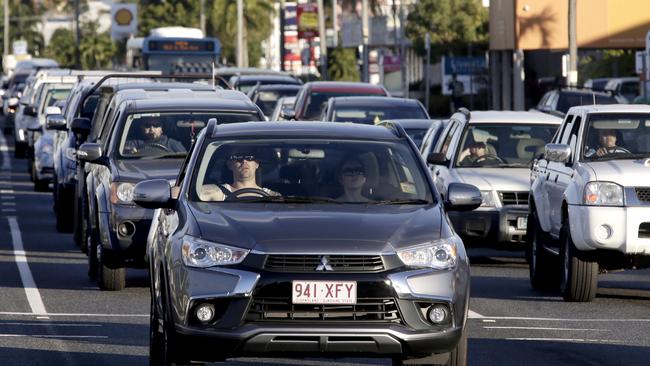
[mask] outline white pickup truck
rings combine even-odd
[[[592,301],[597,291],[598,274],[611,270],[650,267],[650,106],[634,105],[593,105],[570,108],[552,143],[546,145],[544,156],[534,163],[531,172],[530,208],[527,231],[528,256],[531,282],[535,289],[554,287],[559,283],[565,301]]]

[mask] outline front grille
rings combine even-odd
[[[513,192],[504,191],[498,192],[503,206],[510,205],[528,205],[529,192]]]
[[[302,304],[292,304],[290,297],[264,297],[254,296],[245,321],[256,322],[264,321],[275,322],[289,321],[320,322],[346,322],[350,321],[365,322],[396,323],[402,323],[396,302],[394,298],[357,298],[357,304],[353,305],[330,304],[326,305]]]
[[[325,256],[319,255],[269,255],[266,260],[264,268],[269,271],[282,272],[312,272],[318,270],[327,272],[331,267],[331,272],[376,272],[384,270],[384,265],[381,256],[353,255],[329,255]],[[323,257],[327,258],[324,262],[328,265],[323,265]]]
[[[650,202],[650,187],[636,187],[635,189],[638,200],[642,202]]]
[[[643,222],[645,223],[641,223],[639,227],[639,232],[638,234],[639,238],[650,238],[650,222]]]

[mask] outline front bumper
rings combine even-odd
[[[452,211],[447,213],[453,225],[456,232],[467,242],[475,242],[482,241],[502,243],[525,243],[526,226],[525,223],[528,213],[528,206],[506,206],[498,208],[482,208],[468,212],[462,212]]]
[[[146,267],[145,255],[147,238],[153,214],[153,210],[134,206],[120,205],[113,205],[110,213],[100,213],[100,228],[99,236],[103,247],[102,258],[104,264],[110,268],[127,267],[142,268]]]
[[[173,259],[169,282],[176,331],[182,335],[183,342],[192,345],[190,359],[200,361],[212,361],[228,357],[259,354],[272,355],[309,355],[383,357],[421,357],[448,353],[456,347],[465,324],[469,295],[469,267],[464,257],[454,270],[438,271],[429,269],[407,270],[404,266],[376,273],[325,273],[321,272],[293,273],[273,272],[248,267],[196,269],[184,267],[179,261]],[[292,280],[312,280],[357,281],[357,304],[344,306],[291,304]],[[426,320],[426,309],[433,304],[447,305],[451,315],[448,323],[436,326]],[[213,304],[216,310],[215,320],[204,325],[196,319],[195,309],[205,302]],[[215,354],[213,344],[220,344],[221,353]]]
[[[576,247],[581,250],[611,249],[626,254],[635,254],[650,255],[650,205],[637,207],[615,207],[568,205],[571,233],[571,237]],[[608,237],[604,237],[603,232],[607,230],[604,226],[608,227],[612,234]]]

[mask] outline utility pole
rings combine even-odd
[[[9,53],[9,31],[10,27],[9,20],[9,15],[10,11],[9,6],[9,0],[4,0],[4,38],[3,51],[3,55],[8,55]]]
[[[404,41],[405,35],[404,24],[405,26],[405,20],[404,1],[402,0],[400,1],[399,16],[400,22],[399,43],[400,47],[399,52],[402,83],[403,98],[409,98],[409,88],[408,71],[407,66],[405,61],[406,55],[406,49]]]
[[[324,7],[323,0],[317,0],[318,24],[319,29],[320,49],[320,67],[321,77],[323,80],[327,80],[327,52],[326,35],[324,13]]]
[[[206,25],[205,6],[205,0],[200,0],[200,28],[204,35],[205,37],[206,33]]]
[[[80,29],[79,21],[80,15],[80,7],[79,0],[74,0],[75,14],[75,46],[76,44],[75,51],[75,64],[79,69],[81,68],[80,51],[80,38],[81,40]]]
[[[362,81],[365,82],[369,82],[369,51],[368,47],[369,39],[369,29],[368,22],[369,24],[368,13],[368,0],[362,0],[362,27],[363,49],[363,57],[362,61],[363,65],[362,70],[363,70]]]
[[[280,14],[279,18],[280,20],[280,44],[279,42],[280,48],[280,71],[286,71],[285,62],[284,63],[286,53],[285,38],[285,27],[286,23],[285,12],[285,1],[281,0],[280,3],[280,10],[279,8]]]
[[[244,45],[244,36],[243,31],[244,33],[243,14],[243,0],[237,0],[237,38],[236,57],[237,67],[244,67],[244,49],[243,51]]]
[[[578,61],[577,38],[577,16],[576,12],[577,8],[577,0],[569,0],[569,67],[567,80],[569,85],[573,86],[577,85],[578,77],[578,72],[577,67]]]
[[[337,0],[332,0],[332,14],[333,36],[333,45],[334,47],[338,47],[338,17],[337,4]]]

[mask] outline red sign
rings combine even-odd
[[[318,10],[316,4],[298,4],[296,11],[297,15],[298,31],[298,37],[302,39],[306,39],[313,38],[318,36]]]

